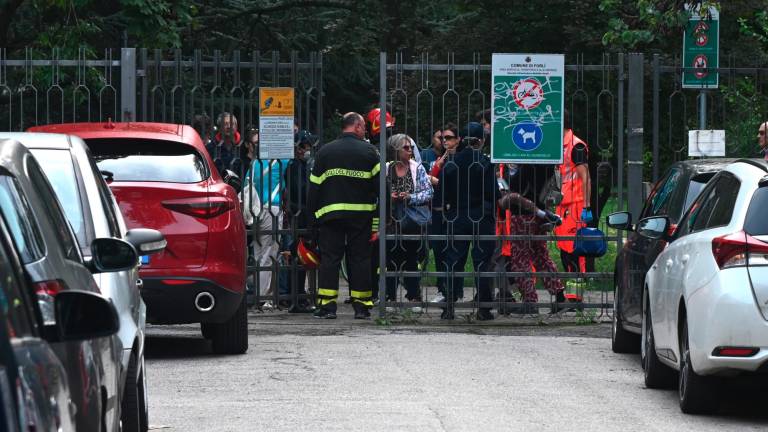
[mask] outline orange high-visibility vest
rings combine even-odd
[[[502,210],[498,207],[497,210],[496,235],[510,235],[511,231],[511,210]],[[503,239],[501,247],[501,256],[511,256],[511,241]],[[505,169],[505,164],[499,164],[499,176],[504,179]]]
[[[576,170],[576,166],[572,158],[572,151],[577,144],[583,144],[588,151],[588,147],[586,143],[574,135],[572,129],[565,129],[563,146],[564,156],[563,163],[559,166],[561,177],[562,190],[563,198],[557,209],[557,213],[562,219],[563,223],[554,230],[555,234],[559,236],[574,236],[582,224],[580,220],[585,198],[583,182]],[[559,249],[572,253],[574,249],[574,240],[557,240]]]

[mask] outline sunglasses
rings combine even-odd
[[[446,141],[456,139],[456,136],[450,135],[444,135],[443,137],[443,141]]]

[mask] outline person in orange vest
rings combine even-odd
[[[555,210],[562,220],[562,225],[556,227],[554,231],[557,236],[575,236],[578,229],[591,222],[593,218],[590,207],[591,191],[591,181],[588,166],[588,144],[576,136],[570,127],[568,111],[564,115],[563,163],[559,166],[562,188],[562,200]],[[563,266],[566,272],[585,272],[585,258],[574,255],[574,240],[559,239],[557,242]]]
[[[499,164],[499,178],[506,180],[509,190],[499,202],[499,214],[497,226],[497,234],[510,235],[545,235],[544,224],[558,225],[561,221],[557,215],[545,209],[547,205],[545,201],[548,194],[545,189],[554,173],[551,166],[537,164],[509,165]],[[506,258],[506,269],[510,272],[528,272],[532,273],[536,270],[546,272],[557,272],[557,267],[550,257],[545,240],[506,240],[502,242],[501,255]],[[510,284],[516,281],[524,303],[521,313],[538,313],[532,304],[538,302],[538,297],[532,277],[510,278]],[[558,303],[565,302],[562,283],[559,279],[552,277],[544,277],[543,282],[546,289],[556,297]]]

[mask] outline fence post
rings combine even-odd
[[[635,219],[639,216],[644,202],[643,191],[643,144],[644,139],[643,114],[644,55],[640,53],[633,53],[629,55],[628,70],[628,117],[627,121],[628,143],[628,183],[627,188],[629,209]]]
[[[660,163],[659,156],[659,131],[660,125],[659,121],[660,87],[660,54],[654,54],[653,59],[653,129],[652,131],[653,135],[652,139],[653,151],[653,175],[652,180],[654,183],[658,181]]]
[[[136,120],[136,48],[121,48],[121,57],[120,64],[121,72],[120,76],[121,84],[120,102],[121,106],[121,122],[128,122]]]
[[[386,216],[387,218],[386,207],[387,200],[386,191],[386,128],[381,127],[379,137],[380,164],[379,179],[379,200],[378,204],[379,230],[379,278],[378,282],[379,290],[379,317],[385,316],[386,290]],[[386,52],[380,52],[380,87],[379,92],[380,102],[380,125],[386,125],[385,116],[387,111],[386,106],[386,100],[387,56]]]

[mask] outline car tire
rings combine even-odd
[[[718,401],[711,378],[699,375],[694,370],[691,362],[690,355],[687,320],[683,322],[680,337],[680,369],[678,385],[679,395],[679,401],[681,412],[688,414],[712,414],[718,407]]]
[[[241,303],[233,316],[226,322],[219,324],[215,324],[214,338],[212,338],[214,354],[242,354],[246,352],[248,347],[247,316],[247,309],[245,296],[243,296]]]
[[[143,371],[139,371],[139,366],[136,356],[132,355],[129,362],[122,401],[121,412],[122,431],[127,432],[145,432],[148,430],[146,420],[146,395],[144,394]]]
[[[655,348],[655,340],[653,334],[652,318],[648,300],[646,295],[643,311],[642,330],[642,339],[641,360],[644,372],[644,380],[646,388],[659,389],[663,389],[672,388],[674,384],[674,370],[661,362],[658,357]]]
[[[613,353],[638,353],[641,349],[641,339],[639,335],[625,330],[622,326],[619,316],[619,296],[618,285],[615,281],[612,326],[612,338],[611,345]]]

